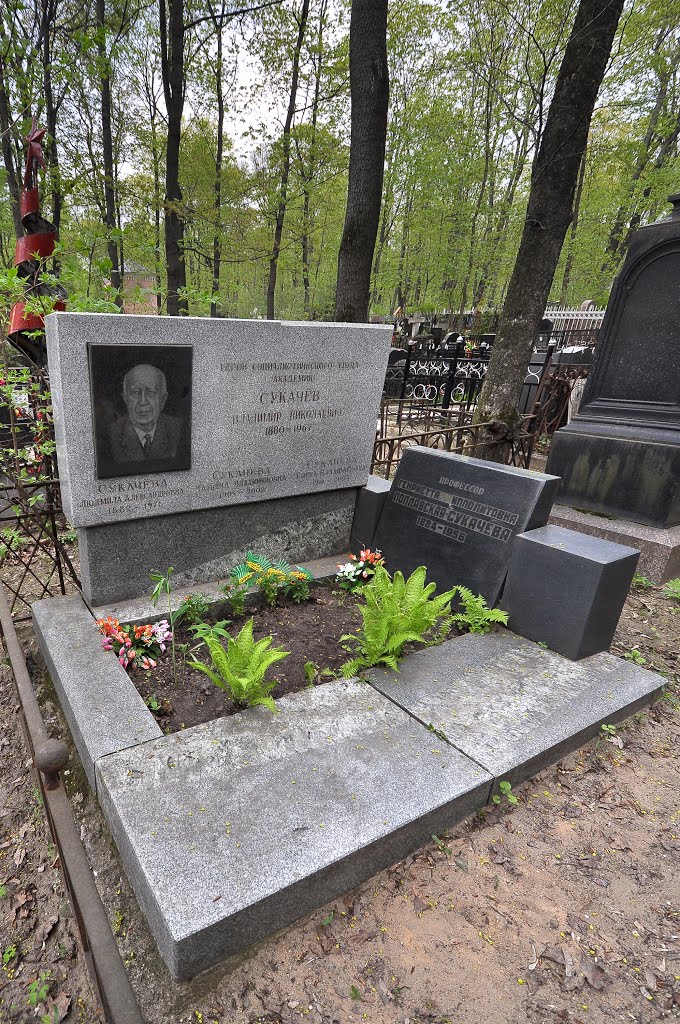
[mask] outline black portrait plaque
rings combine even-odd
[[[97,478],[105,478],[187,470],[191,469],[192,346],[177,346],[88,345]]]

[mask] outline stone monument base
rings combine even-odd
[[[174,567],[173,585],[179,588],[226,578],[231,568],[242,561],[248,548],[270,557],[282,557],[294,563],[348,551],[357,492],[356,487],[276,499],[81,528],[77,530],[84,597],[90,606],[97,607],[148,594],[151,589],[150,571]]]
[[[664,529],[609,516],[597,515],[563,505],[554,504],[549,520],[550,523],[621,544],[638,548],[641,553],[636,571],[659,584],[680,576],[680,526]]]

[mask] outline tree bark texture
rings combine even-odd
[[[516,434],[521,420],[518,403],[534,341],[545,309],[564,239],[573,215],[574,196],[595,102],[607,65],[624,0],[581,0],[563,58],[537,156],[534,163],[527,211],[518,254],[508,288],[493,349],[489,370],[476,410],[475,422],[495,422],[486,439],[495,443],[475,453],[492,460],[505,461],[509,443]]]
[[[387,24],[387,0],[352,0],[350,27],[350,63],[351,135],[347,205],[338,262],[335,319],[346,322],[366,322],[368,318],[372,264],[380,216],[386,140],[389,87],[386,34]]]
[[[0,134],[2,141],[3,160],[6,172],[13,221],[16,239],[21,238],[24,233],[21,221],[20,204],[20,194],[18,170],[15,164],[12,147],[9,104],[4,82],[4,70],[2,60],[0,57]]]
[[[188,314],[188,301],[184,293],[187,281],[184,248],[184,219],[181,207],[182,197],[179,181],[179,168],[181,128],[185,91],[184,52],[185,33],[184,20],[184,0],[159,0],[162,75],[167,116],[166,182],[164,227],[165,237],[167,274],[167,314],[172,315]]]
[[[106,51],[105,10],[105,0],[96,0],[97,41],[99,61],[102,138],[102,150],[104,171],[105,224],[107,232],[107,241],[108,255],[111,262],[111,283],[115,293],[114,301],[119,308],[123,310],[122,279],[119,265],[118,246],[113,232],[116,227],[116,207],[114,161],[111,122],[111,94],[110,61]]]
[[[299,77],[300,58],[309,12],[309,0],[303,0],[301,12],[298,22],[298,33],[293,58],[291,86],[287,113],[282,136],[282,159],[278,201],[273,244],[270,260],[267,293],[267,319],[275,319],[275,298],[278,263],[287,204],[287,192],[290,173],[291,153],[291,129],[296,105]]]

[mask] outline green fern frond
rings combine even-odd
[[[237,636],[233,637],[227,634],[227,645],[226,650],[218,638],[209,636],[204,639],[211,657],[212,667],[197,660],[187,662],[190,666],[206,674],[216,686],[229,692],[236,705],[264,705],[275,711],[274,702],[269,695],[277,681],[264,679],[266,674],[273,664],[289,656],[289,652],[272,647],[273,637],[269,636],[255,641],[253,634],[253,618],[251,617],[243,626]]]

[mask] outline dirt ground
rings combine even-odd
[[[357,602],[344,592],[332,592],[329,586],[314,585],[309,600],[298,605],[285,600],[272,608],[258,597],[241,616],[231,616],[227,629],[235,636],[250,617],[254,616],[254,636],[257,641],[266,636],[274,636],[272,647],[288,651],[288,657],[274,664],[269,676],[278,681],[271,694],[275,700],[315,683],[325,681],[319,672],[324,669],[332,675],[338,673],[343,662],[352,656],[341,643],[341,638],[355,630],[362,621]],[[199,644],[187,624],[181,623],[176,631],[177,659],[177,675],[175,680],[170,652],[166,650],[154,671],[146,672],[137,667],[130,672],[130,678],[152,712],[163,732],[172,732],[217,718],[234,714],[238,709],[227,693],[219,689],[201,672],[190,668],[192,657],[210,665],[205,647]],[[312,663],[318,674],[312,679],[306,675],[305,666]],[[204,621],[214,624],[214,617],[208,616]]]
[[[376,1024],[579,1024],[680,1019],[680,697],[678,670],[680,607],[655,588],[635,590],[628,599],[613,649],[669,676],[667,697],[517,789],[518,805],[495,807],[457,824],[397,866],[381,873],[345,899],[335,901],[260,946],[242,961],[181,986],[172,985],[135,903],[100,816],[73,758],[68,780],[86,848],[146,1020],[151,1024],[348,1024],[367,1020]],[[66,1024],[98,1021],[58,879],[17,728],[16,704],[7,671],[0,676],[1,725],[0,810],[0,933],[4,950],[15,944],[19,952],[2,966],[0,1021],[21,1024],[40,1019],[61,997]],[[54,982],[37,1013],[29,1003],[29,983],[48,970]],[[44,712],[52,728],[59,729],[58,716],[47,691]]]

